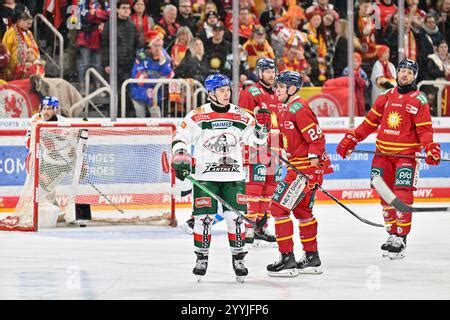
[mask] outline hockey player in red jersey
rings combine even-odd
[[[269,208],[270,200],[273,194],[277,184],[281,180],[282,168],[278,160],[272,157],[265,147],[260,150],[246,146],[244,159],[247,173],[246,190],[248,205],[247,217],[255,221],[261,219]],[[269,146],[274,149],[279,149],[278,142],[279,130],[273,130],[278,128],[277,115],[283,106],[277,99],[273,88],[276,74],[276,66],[273,59],[266,58],[262,58],[257,61],[256,69],[259,79],[258,83],[245,89],[239,96],[239,107],[243,108],[253,115],[259,109],[266,109],[270,111],[270,117],[272,129],[269,139]],[[257,245],[262,241],[276,243],[276,237],[267,231],[267,222],[264,227],[254,230],[251,224],[246,224],[246,242]]]
[[[304,177],[288,167],[286,177],[277,186],[270,204],[270,211],[275,220],[275,228],[278,245],[281,256],[279,260],[267,266],[268,274],[272,276],[295,276],[299,273],[323,273],[320,269],[321,262],[319,257],[317,243],[317,221],[312,213],[316,188],[322,184],[324,174],[332,172],[330,160],[325,151],[325,137],[312,110],[304,100],[297,95],[297,91],[301,88],[303,81],[299,73],[292,71],[285,71],[276,76],[276,93],[279,101],[286,105],[280,114],[278,119],[283,141],[283,145],[289,162],[308,177],[307,182]],[[301,261],[295,262],[293,236],[293,223],[290,217],[290,211],[299,222],[301,244],[305,253]]]
[[[433,131],[429,105],[424,94],[417,90],[416,79],[418,72],[418,65],[414,60],[404,59],[398,64],[397,87],[388,90],[378,97],[364,119],[363,123],[354,130],[347,131],[337,148],[337,153],[344,158],[349,155],[356,145],[378,129],[376,144],[376,151],[380,153],[392,153],[409,156],[409,158],[382,156],[375,155],[372,163],[371,176],[380,175],[394,192],[399,199],[410,205],[414,203],[413,192],[416,188],[419,166],[419,162],[415,159],[411,159],[423,146],[427,157],[425,161],[429,165],[439,165],[441,154],[440,145],[433,141]],[[411,228],[411,213],[405,212],[398,212],[382,200],[383,211],[386,229],[389,234],[387,241],[381,247],[383,256],[393,259],[405,258],[406,240]]]

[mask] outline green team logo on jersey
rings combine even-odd
[[[261,91],[256,87],[250,87],[252,88],[248,88],[250,89],[248,90],[251,95],[252,93],[252,96],[256,96],[261,94]]]
[[[419,100],[422,105],[424,105],[428,103],[427,99],[424,93],[420,93],[416,98]]]
[[[265,182],[266,180],[266,169],[265,165],[261,164],[257,164],[253,165],[253,173],[252,178],[253,182]]]
[[[288,111],[294,114],[300,109],[304,106],[301,103],[297,102],[295,103],[291,106],[290,107]]]
[[[287,182],[283,181],[281,181],[277,186],[272,197],[273,200],[279,203],[282,197],[286,190],[286,189],[289,185]]]
[[[396,172],[395,182],[395,186],[405,186],[410,187],[413,185],[414,169],[412,168],[398,168]]]
[[[370,176],[371,178],[371,179],[376,176],[381,176],[382,178],[383,173],[383,169],[381,168],[372,167]]]
[[[280,182],[282,180],[283,170],[283,166],[279,164],[276,166],[275,173],[275,177],[274,181],[276,182]]]

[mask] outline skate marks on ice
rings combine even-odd
[[[381,257],[380,246],[385,240],[387,234],[383,229],[373,228],[357,222],[350,216],[330,205],[319,205],[315,211],[319,224],[319,250],[324,273],[320,275],[300,275],[294,278],[271,278],[267,275],[266,266],[278,258],[277,248],[251,248],[245,259],[249,273],[242,285],[235,281],[225,223],[214,225],[208,271],[199,284],[192,272],[195,262],[195,257],[192,237],[177,228],[135,226],[91,227],[80,229],[50,229],[35,233],[0,232],[0,299],[170,299],[192,300],[207,299],[370,299],[450,299],[450,234],[448,230],[450,218],[446,213],[435,213],[432,220],[428,215],[413,214],[413,229],[408,239],[408,251],[405,259],[394,261]],[[379,205],[351,205],[358,213],[377,221],[383,219]],[[301,257],[297,225],[295,221],[295,256],[298,261]],[[178,217],[179,221],[184,221],[190,214]]]

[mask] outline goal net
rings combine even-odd
[[[29,159],[27,165],[28,175],[15,211],[10,215],[0,221],[0,229],[7,230],[36,231],[43,220],[47,220],[54,215],[61,221],[72,222],[77,219],[75,204],[91,205],[91,222],[172,225],[176,224],[174,210],[175,206],[173,192],[174,177],[169,167],[171,152],[171,142],[177,128],[172,124],[120,123],[49,123],[34,123],[32,130]]]

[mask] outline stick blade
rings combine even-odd
[[[399,211],[404,212],[412,212],[413,210],[412,208],[401,201],[388,186],[385,182],[381,176],[377,175],[372,178],[371,183],[378,193],[380,197],[390,205]]]

